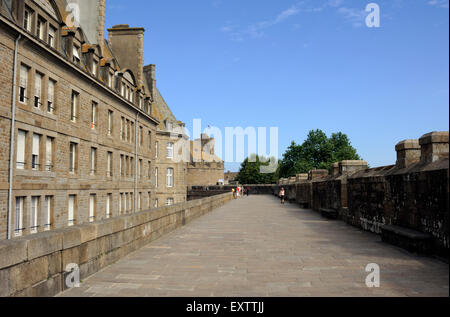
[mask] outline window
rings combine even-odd
[[[46,21],[39,17],[38,19],[37,26],[37,35],[40,40],[44,41],[45,39],[45,29]]]
[[[174,157],[174,143],[170,142],[168,143],[167,144],[167,158],[169,159],[173,159]]]
[[[113,154],[112,152],[108,152],[107,157],[107,177],[112,177],[112,158]]]
[[[49,26],[48,39],[48,43],[51,47],[55,48],[55,36],[57,32],[57,29],[52,26]]]
[[[134,158],[130,158],[130,176],[133,177],[135,176],[135,171]]]
[[[111,210],[112,198],[112,194],[107,194],[106,203],[106,217],[108,220],[111,216]]]
[[[128,141],[129,131],[130,128],[129,121],[127,118],[125,121],[125,133],[124,140]]]
[[[120,174],[123,178],[124,174],[124,155],[120,155],[120,162],[119,160],[120,167],[119,165]]]
[[[24,29],[31,33],[32,30],[32,12],[27,7],[24,12]]]
[[[137,174],[138,178],[142,178],[143,164],[143,160],[141,159],[139,159],[138,169]]]
[[[124,196],[124,213],[127,214],[128,212],[128,205],[129,207],[128,200],[128,193],[125,193]]]
[[[94,60],[93,63],[92,68],[92,72],[95,77],[97,76],[98,66],[98,62]]]
[[[94,222],[95,220],[96,206],[96,196],[95,194],[91,194],[90,196],[89,205],[89,222]]]
[[[75,211],[76,195],[69,195],[68,208],[68,226],[73,226],[75,223]]]
[[[108,111],[108,136],[111,136],[113,132],[113,111],[109,110]]]
[[[78,46],[74,45],[73,46],[73,61],[75,64],[79,64],[80,63],[79,48]]]
[[[155,188],[158,188],[158,167],[155,167]]]
[[[20,130],[18,130],[17,152],[16,163],[16,168],[20,170],[24,170],[26,165],[25,158],[25,151],[26,135],[26,131]]]
[[[51,196],[46,196],[45,199],[45,203],[44,207],[45,217],[44,231],[48,231],[51,230],[52,224],[52,203],[53,197]]]
[[[95,175],[96,171],[96,165],[97,157],[96,159],[97,153],[97,149],[95,148],[91,148],[90,161],[90,173],[91,175]]]
[[[121,117],[121,122],[120,135],[120,139],[123,140],[124,140],[124,128],[125,118],[123,117]]]
[[[174,205],[174,199],[172,198],[168,198],[167,201],[167,206],[171,206]]]
[[[151,161],[148,161],[148,175],[147,175],[149,180],[151,181]]]
[[[75,173],[76,169],[76,160],[77,144],[72,142],[70,144],[70,149],[69,168],[69,172],[71,173]]]
[[[167,125],[167,129],[168,131],[172,131],[173,129],[173,124],[170,122],[168,122]]]
[[[20,72],[19,92],[19,101],[22,103],[26,103],[27,99],[28,99],[27,95],[28,81],[29,68],[26,66],[25,65],[21,65]]]
[[[134,126],[134,122],[130,122],[131,126],[130,124],[130,133],[129,142],[133,143],[134,142],[135,130]]]
[[[110,72],[108,72],[108,87],[111,88],[112,88],[113,84],[113,74]]]
[[[142,194],[141,191],[138,195],[137,204],[137,210],[140,211],[142,210]]]
[[[142,146],[143,144],[143,127],[141,127],[143,126],[139,127],[139,145]]]
[[[34,107],[38,109],[39,109],[42,103],[41,104],[42,88],[42,81],[43,77],[40,73],[36,73],[35,80],[35,88]]]
[[[124,98],[125,94],[125,83],[122,83],[121,88],[121,96],[123,96]]]
[[[72,93],[71,110],[71,120],[72,122],[76,122],[77,120],[77,115],[79,100],[79,94],[73,91]]]
[[[139,107],[142,111],[143,99],[140,95],[139,100]]]
[[[159,143],[157,140],[155,143],[155,158],[158,158],[159,147]]]
[[[119,206],[119,215],[122,215],[123,205],[123,193],[120,193]]]
[[[148,148],[151,149],[152,141],[152,134],[150,130],[148,133]]]
[[[30,233],[32,234],[37,233],[38,229],[38,222],[37,224],[38,215],[39,197],[32,197],[31,200],[30,220]]]
[[[23,232],[23,217],[24,205],[25,197],[16,197],[16,201],[15,218],[15,236],[21,236]]]
[[[55,87],[56,83],[55,81],[50,79],[48,82],[48,105],[47,109],[48,113],[49,113],[53,114],[55,109],[54,101]]]
[[[49,172],[52,171],[53,167],[53,138],[49,137],[47,137],[46,142],[46,159],[45,170]]]
[[[167,187],[173,187],[174,185],[174,169],[172,168],[168,168],[167,171],[166,177],[166,181]]]
[[[151,192],[148,192],[148,203],[147,206],[149,210],[151,207]]]
[[[97,112],[98,104],[96,102],[92,102],[91,109],[91,129],[96,129],[97,121]]]
[[[41,136],[37,134],[33,134],[32,156],[32,169],[35,170],[39,170],[40,166],[39,154],[40,152],[40,144]]]

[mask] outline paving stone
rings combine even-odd
[[[387,244],[381,243],[381,238],[374,234],[357,230],[342,223],[323,221],[320,214],[291,205],[281,206],[278,200],[268,196],[252,196],[245,199],[235,200],[211,213],[199,218],[127,256],[84,281],[80,288],[67,291],[60,296],[85,296],[196,297],[200,296],[253,297],[279,296],[296,297],[321,296],[330,297],[448,296],[449,287],[448,276],[448,264],[432,258],[419,257]],[[367,274],[364,269],[370,263],[377,263],[381,270],[381,288],[367,289],[365,282]]]

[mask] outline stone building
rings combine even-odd
[[[173,145],[180,140],[186,140],[183,123],[176,120],[156,87],[155,65],[143,66],[143,28],[131,28],[127,25],[118,25],[108,30],[108,40],[105,39],[105,0],[78,0],[81,21],[74,19],[65,0],[0,0],[0,142],[0,240],[118,216],[168,204],[180,203],[186,200],[187,177],[187,162],[173,162]],[[177,133],[170,133],[175,128],[180,128]]]
[[[190,162],[187,167],[187,183],[191,186],[203,186],[224,185],[224,162],[219,157],[215,155],[215,142],[214,138],[210,138],[207,134],[202,134],[201,138],[190,142]]]

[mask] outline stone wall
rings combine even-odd
[[[211,211],[223,205],[232,199],[232,193],[221,195],[138,213],[112,219],[34,235],[7,241],[0,241],[0,297],[11,296],[54,296],[65,289],[66,266],[73,263],[79,265],[81,281],[105,267],[112,264],[121,258],[169,232],[188,223],[194,219]]]
[[[306,179],[305,175],[297,176],[296,180],[291,179],[281,179],[277,185],[273,185],[273,192],[276,196],[281,188],[285,188],[288,199],[292,202],[292,192],[296,192],[295,202],[304,208],[310,208],[320,212],[324,209],[333,210],[339,213],[339,218],[356,227],[379,234],[381,233],[383,225],[391,225],[431,235],[435,243],[428,252],[448,257],[450,243],[449,238],[449,154],[448,132],[434,132],[423,136],[418,140],[405,140],[396,145],[397,157],[396,165],[368,169],[365,161],[345,161],[334,164],[331,170],[333,175],[327,175],[329,171],[311,171]]]

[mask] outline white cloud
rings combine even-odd
[[[432,6],[443,8],[449,9],[449,0],[431,0],[427,2],[429,3],[428,4]]]
[[[367,15],[367,13],[365,10],[352,8],[343,7],[339,7],[337,11],[346,21],[351,23],[355,27],[359,27],[363,26],[365,20]]]

